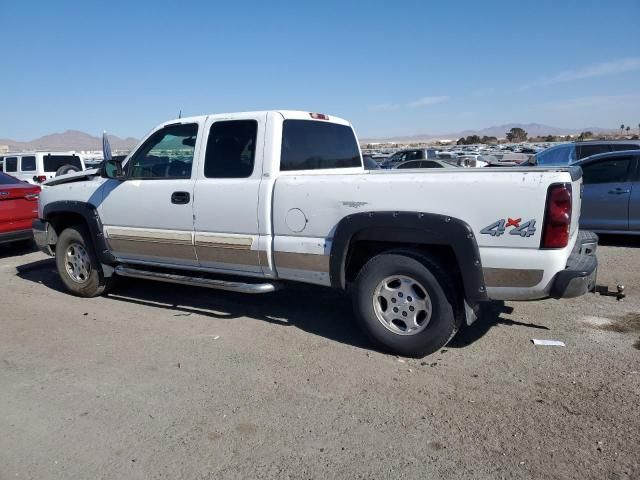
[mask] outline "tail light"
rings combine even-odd
[[[572,189],[569,183],[551,185],[548,190],[541,248],[563,248],[567,246],[569,240],[572,210]]]
[[[325,114],[319,113],[309,113],[310,117],[316,120],[329,120],[329,116]]]
[[[39,175],[33,177],[34,182],[39,183],[41,183],[47,180],[47,177],[44,175]]]

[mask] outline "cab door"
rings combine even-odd
[[[581,165],[583,172],[583,182],[584,186],[581,211],[580,227],[586,229],[601,230],[612,230],[625,231],[629,229],[629,205],[632,189],[631,176],[635,169],[634,157],[630,156],[615,156],[602,158]]]
[[[98,208],[107,242],[114,255],[123,262],[186,266],[197,266],[197,262],[193,242],[193,201],[197,153],[199,149],[199,132],[202,122],[187,122],[167,125],[152,133],[124,165],[127,178],[123,181],[112,179],[106,181],[101,192],[101,198]]]
[[[261,261],[268,247],[260,242],[268,237],[260,237],[260,228],[266,231],[267,226],[259,224],[258,214],[259,206],[259,192],[262,175],[264,142],[267,113],[257,113],[229,118],[210,116],[204,127],[202,160],[199,165],[195,189],[194,218],[196,254],[201,267],[228,273],[241,272],[245,274],[262,275]]]

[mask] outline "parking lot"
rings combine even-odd
[[[353,322],[348,298],[333,292],[298,287],[264,296],[251,296],[140,281],[124,281],[110,296],[87,300],[64,294],[52,260],[37,252],[0,247],[0,459],[0,478],[204,478],[577,478],[620,479],[640,477],[640,241],[608,236],[599,249],[599,284],[615,291],[616,284],[625,284],[628,296],[622,302],[611,296],[592,294],[574,300],[491,304],[479,320],[438,353],[420,360],[400,358],[371,350]],[[567,347],[534,346],[531,338],[562,340]]]

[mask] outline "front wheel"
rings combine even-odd
[[[94,297],[104,294],[110,285],[110,279],[105,277],[95,254],[89,233],[84,225],[75,225],[66,229],[59,235],[56,247],[56,264],[58,273],[65,286],[72,294],[83,297]]]
[[[453,290],[453,284],[444,270],[428,258],[416,253],[388,253],[378,255],[367,262],[358,274],[354,286],[353,294],[354,308],[360,324],[366,333],[379,347],[390,352],[407,356],[423,356],[434,352],[446,345],[456,332],[458,328],[455,305],[451,299],[457,298],[456,292],[450,291],[448,297],[444,289]]]

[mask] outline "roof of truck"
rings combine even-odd
[[[352,125],[347,120],[333,115],[313,112],[293,110],[265,110],[261,111],[236,112],[226,113],[214,113],[195,116],[178,118],[166,121],[162,125],[174,123],[185,123],[202,121],[208,117],[215,117],[221,120],[225,119],[230,120],[238,118],[245,118],[248,116],[255,116],[270,113],[275,113],[279,114],[285,119],[298,119],[324,121],[346,125]],[[328,118],[321,118],[313,117],[312,115],[319,116],[325,116]]]

